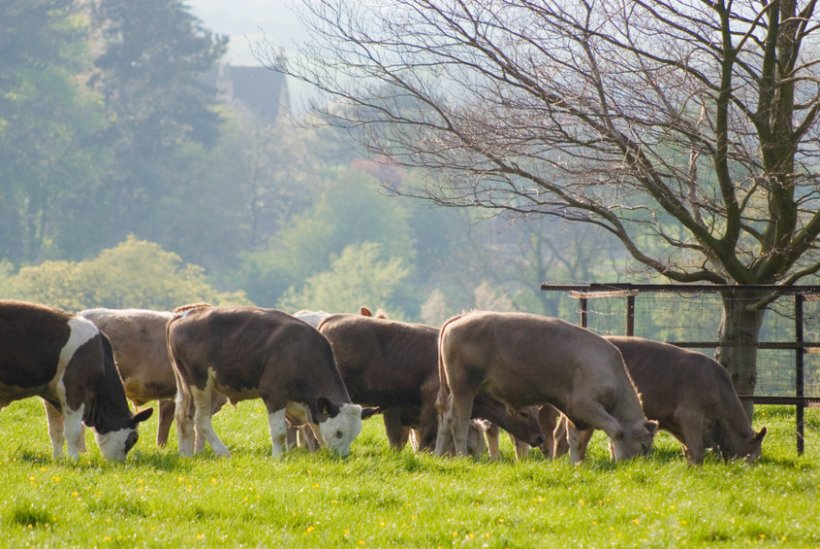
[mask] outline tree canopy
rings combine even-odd
[[[306,61],[279,68],[325,90],[338,102],[327,114],[340,124],[367,128],[359,134],[370,150],[406,166],[421,167],[434,173],[425,186],[398,190],[447,205],[484,207],[590,223],[614,234],[635,259],[657,273],[679,282],[750,283],[791,283],[820,270],[816,241],[820,228],[818,190],[820,41],[814,1],[731,2],[602,0],[597,2],[400,0],[351,4],[338,0],[306,1],[305,18],[317,40],[305,49]]]

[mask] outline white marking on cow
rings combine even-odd
[[[127,453],[126,444],[129,437],[133,433],[135,433],[135,429],[129,428],[125,428],[116,431],[112,431],[105,434],[100,434],[95,431],[95,437],[98,445],[105,458],[109,460],[124,461]]]
[[[207,441],[214,453],[218,456],[229,456],[230,452],[218,437],[211,423],[212,398],[214,394],[215,376],[215,371],[211,368],[208,369],[208,379],[205,388],[201,390],[192,385],[190,389],[194,405],[195,452],[201,451],[204,446],[204,441]]]
[[[272,413],[268,414],[268,418],[271,438],[272,442],[272,457],[278,460],[282,456],[286,443],[287,428],[286,421],[287,408],[283,408]]]
[[[62,349],[59,357],[58,368],[58,376],[61,381],[66,367],[77,350],[84,344],[96,336],[99,332],[95,325],[90,321],[84,318],[74,316],[67,322],[70,329],[70,337]]]
[[[362,407],[355,404],[342,404],[337,415],[329,418],[319,424],[321,436],[327,446],[336,453],[346,458],[349,455],[352,442],[362,429]]]
[[[292,315],[315,328],[325,319],[332,315],[329,312],[320,311],[300,310]]]

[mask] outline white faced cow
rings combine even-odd
[[[668,344],[637,337],[606,336],[620,350],[632,378],[642,397],[642,404],[646,416],[659,422],[660,428],[668,431],[682,443],[687,460],[692,464],[702,464],[706,448],[716,448],[724,460],[743,459],[753,463],[761,454],[761,444],[766,432],[766,427],[754,433],[726,369],[716,361],[701,353],[687,350]],[[583,452],[592,434],[591,430],[581,433],[580,442]],[[561,431],[556,431],[556,448],[560,443]]]
[[[274,458],[281,456],[286,444],[286,417],[314,426],[314,435],[336,453],[347,457],[352,442],[362,428],[362,407],[352,403],[335,363],[329,343],[319,332],[305,323],[281,311],[250,307],[225,308],[202,306],[178,313],[168,325],[167,339],[177,382],[176,414],[180,454],[190,455],[207,441],[217,455],[229,455],[229,451],[216,435],[211,424],[211,404],[217,392],[225,395],[231,402],[260,397],[267,408]]]
[[[621,354],[611,343],[587,330],[557,319],[521,313],[474,312],[450,318],[442,327],[439,338],[439,364],[441,383],[438,401],[442,422],[436,442],[436,452],[439,456],[445,451],[451,436],[458,455],[466,455],[466,434],[475,395],[485,392],[514,409],[549,403],[569,416],[574,428],[600,427],[610,437],[614,460],[627,459],[650,450],[657,425],[644,417],[639,398],[626,370]],[[571,447],[571,457],[576,464],[581,459],[578,450]]]
[[[16,301],[0,301],[0,409],[13,401],[34,396],[40,396],[45,402],[54,459],[62,456],[64,441],[71,459],[76,459],[84,446],[82,442],[82,423],[94,429],[96,441],[106,459],[122,461],[138,439],[137,425],[151,416],[152,408],[133,416],[129,409],[121,381],[114,364],[112,349],[108,339],[88,320],[56,309],[36,304]]]

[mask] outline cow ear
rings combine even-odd
[[[339,407],[326,398],[324,397],[319,397],[317,400],[317,406],[321,414],[331,417],[335,417],[339,412]]]
[[[367,419],[377,414],[382,412],[382,409],[377,407],[362,408],[361,419]]]
[[[371,317],[373,316],[371,311],[368,307],[364,306],[361,306],[359,311],[361,316]]]
[[[153,408],[148,408],[141,411],[134,416],[132,420],[135,426],[136,425],[141,422],[145,421],[151,417],[153,413]]]
[[[767,432],[767,428],[765,426],[761,428],[761,430],[755,435],[754,440],[756,442],[762,442],[762,441],[765,436]]]
[[[648,420],[646,421],[645,422],[645,427],[650,434],[654,436],[658,432],[659,428],[659,422],[655,420]]]

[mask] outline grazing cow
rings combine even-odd
[[[40,396],[45,402],[54,459],[62,457],[64,441],[71,459],[76,459],[83,448],[82,423],[94,429],[96,441],[106,459],[122,461],[138,440],[137,425],[151,416],[152,408],[132,416],[126,399],[121,380],[117,373],[110,342],[90,321],[54,308],[18,301],[0,301],[0,410],[13,401],[34,396]]]
[[[280,457],[285,447],[287,416],[296,421],[315,425],[314,434],[334,452],[347,457],[352,442],[361,430],[363,408],[352,403],[336,366],[329,343],[320,333],[305,323],[281,311],[250,307],[225,308],[198,306],[179,313],[169,322],[167,335],[169,351],[177,380],[176,414],[180,453],[186,456],[201,448],[206,440],[217,455],[230,455],[228,450],[213,431],[210,412],[215,394],[222,393],[233,403],[250,398],[261,398],[267,408],[274,458]],[[193,402],[193,421],[189,414]]]
[[[546,459],[554,459],[566,453],[569,448],[566,435],[566,422],[562,423],[561,418],[566,419],[555,407],[545,404],[537,407],[536,414],[538,424],[545,437],[545,441],[539,448]],[[486,443],[491,453],[498,450],[498,428],[494,424],[485,428]],[[511,435],[517,458],[521,458],[529,452],[529,445]]]
[[[174,416],[174,400],[176,393],[176,383],[168,352],[166,337],[166,324],[173,316],[172,312],[137,309],[115,309],[97,308],[83,311],[78,314],[92,322],[109,338],[113,347],[116,366],[122,379],[127,398],[136,406],[140,407],[153,400],[158,400],[159,416],[156,444],[163,447],[166,443]],[[214,408],[211,413],[216,413],[226,402],[225,397],[214,399]]]
[[[437,403],[443,415],[436,444],[436,454],[441,455],[445,450],[451,436],[458,455],[465,455],[467,426],[476,395],[488,394],[514,408],[545,404],[552,404],[567,415],[575,428],[584,429],[590,426],[603,429],[610,438],[614,460],[626,459],[650,451],[657,424],[644,418],[639,398],[630,380],[620,354],[611,343],[587,330],[557,319],[522,313],[474,312],[450,318],[441,328],[439,344],[441,386]],[[570,440],[572,461],[578,463],[581,456]]]
[[[745,412],[732,384],[729,374],[718,362],[701,353],[682,349],[672,345],[642,338],[606,336],[620,350],[632,378],[641,395],[644,412],[647,417],[658,421],[660,428],[668,431],[683,444],[686,458],[691,464],[702,464],[706,448],[716,448],[724,460],[743,458],[752,463],[761,455],[761,444],[766,432],[765,426],[756,434],[751,428]],[[581,441],[584,450],[592,434],[591,430],[582,434]]]
[[[407,428],[418,428],[420,437],[419,447],[431,451],[435,443],[438,426],[435,403],[439,387],[437,364],[437,346],[438,330],[432,327],[358,315],[332,315],[319,324],[319,330],[330,342],[340,371],[353,401],[368,406],[376,406],[382,409],[390,446],[401,449],[407,439]],[[498,401],[486,395],[479,395],[473,408],[473,416],[489,419],[532,445],[541,445],[543,436],[534,418],[523,412],[510,411]]]

